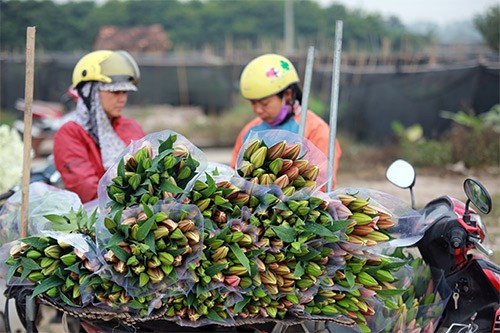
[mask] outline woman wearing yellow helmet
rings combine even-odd
[[[97,190],[99,180],[131,141],[142,138],[145,134],[139,124],[133,119],[121,116],[121,112],[127,101],[127,92],[136,91],[140,76],[139,69],[134,59],[125,51],[117,51],[101,50],[89,53],[80,59],[74,68],[72,80],[74,86],[78,92],[77,110],[75,119],[62,126],[56,134],[54,141],[54,159],[56,167],[61,174],[65,187],[79,195],[83,203],[97,198]]]
[[[244,126],[238,136],[233,151],[231,165],[234,169],[240,148],[250,132],[274,129],[288,130],[295,133],[299,133],[299,127],[301,112],[302,91],[298,84],[300,80],[296,71],[290,60],[278,54],[266,54],[251,60],[243,70],[240,79],[240,91],[244,98],[249,99],[253,112],[258,116]],[[305,138],[309,140],[328,156],[329,130],[328,124],[309,109],[306,114],[306,125],[304,133]],[[336,140],[335,153],[334,175],[332,183],[335,187],[338,165],[341,155],[341,150],[338,140]]]

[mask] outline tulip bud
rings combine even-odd
[[[250,160],[250,158],[255,151],[259,148],[261,143],[260,142],[258,139],[256,139],[252,141],[247,145],[243,154],[243,158],[247,160]]]
[[[245,160],[244,160],[241,165],[239,169],[237,170],[239,175],[243,177],[247,177],[251,176],[256,167],[255,166],[254,164],[249,161]]]
[[[188,239],[188,243],[192,246],[198,244],[200,241],[200,236],[197,230],[192,230],[194,231],[189,231],[184,234],[187,239]]]
[[[272,160],[270,164],[269,163],[269,168],[274,175],[278,175],[283,169],[283,166],[284,162],[282,158],[277,158],[273,160]]]
[[[250,162],[257,168],[259,168],[264,164],[267,152],[267,147],[263,146],[259,148],[250,156]]]
[[[195,230],[196,226],[194,221],[190,219],[183,219],[178,223],[178,227],[181,231],[186,232]]]
[[[229,273],[230,274],[239,275],[243,275],[247,273],[248,271],[244,266],[240,265],[236,265],[229,267],[228,271]]]
[[[60,254],[62,249],[61,248],[59,245],[52,245],[50,246],[49,246],[44,249],[44,253],[47,257],[55,259],[59,259]]]
[[[283,152],[282,157],[283,158],[285,159],[296,160],[299,155],[301,149],[301,145],[298,143],[294,143],[296,144],[291,144],[287,145]]]
[[[44,279],[45,277],[45,275],[38,271],[33,271],[28,275],[28,279],[33,282],[35,283],[40,281]]]
[[[169,235],[169,231],[167,227],[163,225],[164,226],[160,226],[155,230],[153,232],[155,240],[159,240],[161,238],[165,237]]]
[[[186,179],[191,175],[191,171],[190,167],[186,165],[180,170],[177,176],[178,179],[181,180]]]
[[[164,278],[165,275],[164,275],[163,271],[159,268],[151,268],[147,270],[147,274],[149,275],[150,281],[154,284],[161,282]]]
[[[290,181],[287,175],[285,174],[283,175],[282,175],[275,180],[274,183],[276,185],[282,189],[286,188],[289,185]]]
[[[221,246],[217,248],[216,248],[214,252],[211,256],[214,261],[217,261],[226,257],[229,251],[229,247],[225,246]]]
[[[77,257],[76,254],[72,253],[68,253],[60,257],[61,261],[67,266],[69,266],[73,265],[76,261]]]
[[[183,145],[179,145],[175,147],[173,153],[172,151],[172,156],[177,157],[185,158],[188,157],[189,153],[189,150]]]
[[[236,275],[229,275],[224,277],[224,280],[226,284],[232,287],[236,287],[238,286],[240,282],[240,278]]]
[[[30,250],[24,255],[28,258],[35,260],[41,257],[42,255],[39,251],[35,250],[31,249],[33,250]]]

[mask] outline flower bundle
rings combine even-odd
[[[80,292],[87,291],[94,306],[104,305],[136,313],[146,319],[154,309],[167,320],[176,321],[183,325],[199,326],[213,323],[231,325],[237,320],[302,318],[325,319],[357,326],[364,331],[370,331],[370,319],[382,308],[397,305],[396,298],[404,292],[398,273],[407,261],[372,253],[370,248],[391,240],[391,228],[398,222],[389,211],[350,192],[333,197],[312,190],[323,184],[318,180],[319,168],[301,152],[300,144],[278,141],[268,146],[264,140],[252,140],[241,153],[242,159],[235,177],[212,177],[207,173],[200,177],[198,160],[193,157],[186,145],[177,143],[177,135],[169,135],[166,140],[159,140],[158,149],[145,143],[134,152],[123,156],[116,166],[116,172],[106,185],[107,204],[96,235],[101,249],[99,267],[86,268],[84,259],[74,258],[82,274],[79,280]],[[41,281],[47,279],[38,260],[30,250],[42,251],[52,242],[35,248],[35,242],[27,241],[32,248],[13,253],[11,275]],[[54,269],[61,271],[57,276],[65,276],[67,270],[60,259]],[[76,297],[67,297],[72,304],[84,304]],[[27,262],[30,270],[21,267]]]
[[[267,146],[264,140],[255,139],[246,146],[243,155],[243,159],[240,166],[237,170],[238,174],[253,183],[264,185],[276,185],[281,189],[284,195],[289,196],[302,189],[307,189],[314,190],[317,186],[317,179],[320,168],[316,165],[312,164],[306,159],[299,157],[301,149],[300,143],[288,143],[285,141],[279,141],[270,147]]]
[[[181,143],[176,143],[177,135],[173,134],[164,140],[160,139],[156,154],[154,154],[152,145],[145,142],[143,146],[135,152],[133,156],[127,155],[121,158],[117,166],[117,174],[106,187],[107,193],[110,200],[107,205],[113,212],[139,204],[154,204],[159,200],[175,197],[183,193],[188,183],[197,175],[196,171],[201,162],[193,158],[191,153],[187,147]]]
[[[41,235],[24,238],[12,245],[9,252],[10,256],[5,263],[10,266],[7,275],[7,282],[11,284],[16,277],[22,282],[26,280],[34,284],[33,297],[43,293],[49,297],[60,299],[65,304],[71,306],[82,306],[84,303],[81,292],[81,284],[99,268],[96,258],[95,247],[91,239],[82,234],[62,235],[51,234],[50,236]]]

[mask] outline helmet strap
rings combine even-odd
[[[275,120],[268,124],[273,127],[274,127],[280,124],[287,119],[288,119],[292,109],[290,104],[286,103],[285,98],[283,94],[282,101],[282,105],[279,113],[275,119]]]
[[[94,89],[95,82],[90,82],[91,85],[89,91],[88,95],[85,95],[82,88],[83,88],[83,85],[79,86],[77,89],[79,97],[82,98],[83,101],[88,110],[92,109],[91,108],[91,101],[92,93]]]

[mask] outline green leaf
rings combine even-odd
[[[394,296],[399,295],[405,292],[405,290],[401,289],[383,289],[381,290],[376,290],[376,294],[380,296]]]
[[[70,271],[75,273],[80,274],[80,266],[81,262],[78,261],[76,262],[72,265],[68,267],[67,266],[64,270]]]
[[[320,236],[329,237],[333,237],[335,236],[333,232],[326,227],[322,225],[314,223],[308,223],[304,226],[304,230],[312,232],[312,233]]]
[[[225,320],[217,314],[217,312],[212,309],[210,309],[207,314],[207,318],[213,321],[220,322],[224,322]]]
[[[156,254],[156,250],[155,243],[154,233],[148,233],[144,241],[144,242],[149,248],[152,252]]]
[[[302,256],[296,258],[299,260],[303,262],[306,262],[311,260],[319,256],[321,252],[314,249],[310,248],[309,251],[309,252]]]
[[[8,282],[9,284],[16,271],[21,265],[21,261],[19,260],[17,260],[16,264],[11,266],[8,270],[6,277],[7,284]]]
[[[145,305],[136,300],[132,299],[126,304],[131,308],[137,310],[139,310],[145,307]]]
[[[212,277],[227,267],[229,263],[228,262],[220,264],[214,265],[213,265],[209,267],[205,270],[205,274],[211,277]]]
[[[175,185],[171,182],[166,179],[165,179],[163,180],[162,181],[160,187],[161,190],[171,193],[176,193],[174,194],[182,193],[183,191],[183,189]]]
[[[186,298],[187,298],[187,304],[189,308],[191,307],[196,300],[197,299],[195,294],[191,293],[189,293]]]
[[[124,177],[125,177],[125,175],[124,160],[125,159],[121,158],[117,168],[117,176]]]
[[[336,220],[330,225],[326,227],[332,232],[336,232],[344,229],[353,221],[347,220]]]
[[[166,149],[160,152],[160,150],[158,154],[158,155],[153,158],[151,167],[146,170],[148,172],[152,172],[154,173],[158,171],[158,166],[161,162],[163,165],[163,161],[165,157],[171,155],[173,151],[173,149]]]
[[[347,283],[348,281],[349,288],[353,288],[354,286],[355,281],[355,277],[353,273],[350,271],[345,271],[344,273],[346,277]]]
[[[143,207],[144,212],[148,218],[152,217],[154,213],[153,212],[151,208],[146,204],[141,204],[142,209]]]
[[[33,237],[29,237],[21,239],[22,242],[37,249],[43,249],[49,245],[51,243],[44,238],[43,238],[36,236],[31,236]]]
[[[111,250],[118,259],[124,262],[127,262],[130,255],[129,253],[119,246],[112,246],[108,249]]]
[[[212,195],[217,189],[215,182],[215,181],[207,172],[206,175],[206,184],[208,185],[207,188],[200,192],[203,196],[205,198],[212,196]]]
[[[238,245],[234,244],[233,243],[230,247],[232,251],[241,263],[247,270],[250,274],[251,269],[250,264],[248,259],[241,249],[240,249]]]
[[[146,219],[145,223],[138,227],[137,234],[136,236],[138,241],[142,241],[146,238],[148,234],[151,230],[153,225],[155,222],[155,218],[156,217],[152,216],[147,220]]]
[[[251,298],[247,296],[245,296],[242,300],[238,302],[234,305],[234,309],[233,310],[235,315],[242,311],[243,308],[247,305]]]
[[[64,302],[66,304],[73,307],[80,307],[80,305],[73,302],[63,293],[59,293],[59,295]]]
[[[41,267],[37,262],[32,259],[23,257],[21,257],[21,265],[24,269],[24,270],[28,269],[33,270],[37,270],[41,269]]]
[[[55,214],[48,214],[43,217],[47,219],[51,222],[52,222],[54,226],[61,226],[61,228],[63,228],[69,226],[69,221],[63,216]],[[59,231],[63,231],[63,229],[55,229],[53,226],[53,229]]]
[[[175,135],[170,135],[165,141],[159,140],[160,144],[158,148],[159,153],[163,152],[164,150],[171,149],[173,148],[173,144],[174,144],[177,138],[177,136]]]
[[[292,228],[288,226],[271,226],[272,229],[276,234],[283,242],[290,243],[294,242],[295,239],[297,235],[296,231]]]
[[[35,287],[33,291],[32,297],[36,297],[36,296],[45,292],[54,287],[56,287],[60,286],[64,284],[64,280],[61,279],[56,276],[52,275],[46,279],[42,280],[40,284]]]
[[[296,265],[294,271],[293,277],[296,278],[300,278],[304,273],[304,267],[303,267],[301,262],[299,260]]]
[[[120,233],[116,233],[112,235],[112,236],[109,240],[107,244],[108,247],[116,245],[121,242],[125,239]]]

